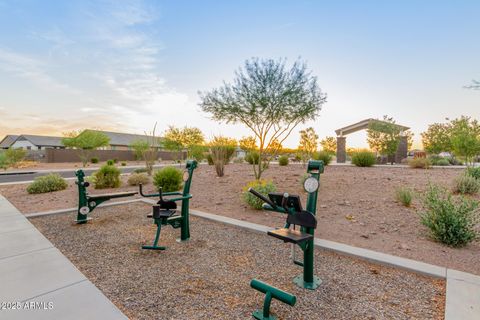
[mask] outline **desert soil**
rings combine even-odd
[[[156,228],[145,215],[152,209],[148,205],[136,203],[132,204],[97,209],[94,220],[84,226],[72,223],[74,214],[50,216],[31,219],[32,223],[45,235],[97,286],[131,319],[250,319],[252,311],[262,307],[264,295],[248,287],[251,279],[257,278],[297,296],[297,305],[291,307],[274,300],[270,311],[281,319],[443,319],[445,295],[445,282],[392,268],[383,267],[318,249],[315,255],[315,273],[324,281],[318,290],[312,291],[301,289],[293,284],[292,278],[301,273],[301,268],[294,265],[289,258],[290,246],[267,235],[194,217],[191,220],[191,241],[178,244],[175,240],[179,235],[179,229],[173,229],[169,226],[162,228],[161,244],[168,246],[166,251],[141,250],[141,244],[151,244]]]
[[[428,231],[420,222],[418,212],[422,210],[420,200],[416,197],[411,208],[407,208],[395,201],[395,188],[402,186],[412,187],[420,194],[432,182],[451,188],[455,178],[462,173],[462,169],[437,168],[428,170],[384,167],[360,168],[348,166],[328,166],[322,175],[317,208],[318,226],[316,237],[330,240],[464,271],[480,275],[480,242],[476,241],[462,248],[452,248],[433,241],[429,238]],[[243,187],[253,179],[252,168],[246,164],[231,164],[226,167],[224,178],[217,178],[213,167],[201,164],[194,174],[192,185],[193,200],[190,205],[195,209],[274,227],[284,226],[285,217],[277,213],[250,209],[242,200]],[[13,185],[0,187],[0,193],[6,197],[21,211],[26,213],[74,207],[78,204],[76,187],[71,180],[67,190],[47,194],[31,195],[25,192],[26,185]],[[283,168],[272,164],[270,169],[265,172],[264,178],[273,180],[279,191],[287,191],[291,194],[300,194],[305,205],[306,195],[300,183],[306,169],[299,165],[290,165]],[[117,192],[136,189],[126,186],[115,190],[91,190],[91,193]],[[151,184],[146,190],[154,190]]]

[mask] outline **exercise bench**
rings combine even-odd
[[[78,187],[78,191],[79,197],[76,223],[81,224],[87,223],[91,218],[87,216],[99,205],[104,202],[116,198],[126,197],[133,196],[139,193],[135,191],[125,192],[112,193],[106,194],[90,195],[87,190],[90,184],[84,180],[85,174],[83,170],[80,169],[75,172],[77,179],[76,183]]]

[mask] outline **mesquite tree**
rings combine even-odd
[[[315,120],[322,106],[326,102],[326,98],[317,83],[317,78],[307,71],[306,63],[296,61],[290,69],[285,66],[285,60],[263,60],[254,58],[245,62],[244,68],[240,68],[236,73],[234,81],[230,84],[226,83],[221,87],[206,93],[200,93],[201,100],[200,106],[203,111],[211,114],[214,120],[229,123],[243,123],[252,131],[258,143],[259,161],[254,167],[255,178],[260,180],[262,173],[265,169],[264,162],[268,163],[278,150],[272,150],[271,145],[280,146],[298,124],[311,120]]]

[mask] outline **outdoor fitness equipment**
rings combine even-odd
[[[163,192],[161,187],[158,194],[144,194],[142,190],[142,184],[139,185],[139,191],[141,196],[146,197],[159,197],[159,201],[153,207],[153,213],[147,216],[153,218],[157,228],[156,235],[152,246],[145,245],[141,247],[144,249],[157,250],[165,250],[166,246],[158,246],[160,235],[162,225],[170,225],[174,228],[181,228],[180,237],[179,241],[185,241],[190,238],[189,219],[189,201],[193,196],[189,193],[194,169],[197,168],[197,161],[193,160],[187,160],[186,167],[183,176],[184,185],[183,192]],[[180,215],[176,215],[177,201],[182,201]],[[180,196],[175,198],[166,199],[162,198],[165,196]]]
[[[317,226],[317,221],[315,217],[320,175],[324,170],[323,162],[312,160],[308,162],[307,172],[309,175],[304,183],[304,189],[308,192],[307,205],[307,210],[303,210],[299,196],[279,193],[269,193],[267,198],[250,187],[249,191],[253,194],[265,202],[263,205],[263,209],[287,214],[286,227],[267,232],[269,235],[287,242],[292,243],[292,257],[294,264],[298,265],[303,267],[303,275],[295,276],[294,283],[301,287],[312,290],[316,289],[321,284],[321,280],[314,274],[314,231]],[[303,262],[295,260],[295,245],[299,245],[304,254]],[[300,226],[300,230],[296,230],[294,226]]]
[[[89,195],[87,188],[90,184],[86,181],[84,181],[85,175],[83,170],[80,169],[75,172],[77,179],[76,183],[78,187],[79,198],[77,215],[77,219],[75,220],[77,224],[83,224],[92,219],[87,216],[91,212],[100,204],[111,199],[116,198],[126,197],[135,195],[139,192],[134,191],[105,194],[95,195]]]
[[[275,320],[276,318],[270,314],[270,306],[272,298],[276,299],[291,306],[294,306],[296,302],[296,297],[282,290],[263,282],[256,279],[253,279],[250,284],[251,287],[261,292],[266,294],[263,306],[263,310],[257,310],[252,313],[253,317],[260,320]]]

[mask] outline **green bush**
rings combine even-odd
[[[449,157],[445,158],[450,162],[451,165],[463,165],[463,162],[454,157]]]
[[[450,164],[450,162],[448,161],[449,160],[444,158],[442,159],[437,160],[435,164],[433,165],[442,166],[449,166]]]
[[[8,167],[8,163],[7,158],[4,152],[0,152],[0,169],[2,169],[6,170]]]
[[[6,161],[10,167],[11,166],[16,167],[17,163],[23,160],[25,160],[24,159],[26,155],[26,151],[21,148],[9,148],[5,153]]]
[[[210,153],[207,155],[207,159],[208,165],[214,165],[214,163],[212,155]]]
[[[132,173],[129,177],[127,181],[127,183],[131,186],[137,186],[140,184],[145,185],[149,183],[150,181],[150,180],[149,176],[145,173]]]
[[[478,180],[472,176],[468,174],[462,174],[455,180],[454,191],[458,193],[464,194],[468,194],[472,195],[477,193],[480,189],[480,180]]]
[[[249,192],[248,191],[249,187],[254,189],[268,198],[268,193],[274,192],[276,191],[276,187],[272,181],[262,180],[256,180],[250,182],[244,187],[243,191],[243,198],[246,203],[251,207],[258,210],[262,209],[263,201],[258,198]]]
[[[146,168],[137,168],[132,171],[135,173],[147,173],[148,171],[148,169]]]
[[[199,145],[194,145],[189,148],[189,154],[190,158],[197,160],[197,162],[200,162],[205,159],[205,153],[207,152],[207,148],[205,146]]]
[[[278,160],[280,166],[287,166],[289,164],[289,160],[287,156],[283,155],[279,157]]]
[[[117,188],[121,186],[121,182],[120,177],[121,171],[113,165],[107,165],[109,164],[103,166],[97,171],[93,174],[93,178],[92,180],[96,189]]]
[[[121,162],[121,166],[126,166],[128,164],[125,162]]]
[[[115,164],[114,160],[107,160],[107,165],[112,166]]]
[[[252,165],[254,164],[258,164],[259,162],[259,153],[255,151],[253,151],[248,153],[247,154],[245,158],[245,159],[248,163]]]
[[[96,157],[92,157],[91,159],[91,163],[94,164],[98,163],[99,161],[100,160]]]
[[[118,159],[116,158],[113,159],[114,164],[117,164],[118,163]]]
[[[416,157],[418,158],[409,159],[408,164],[411,168],[415,168],[428,169],[431,167],[431,163],[429,159],[420,157]]]
[[[464,246],[478,237],[478,232],[475,228],[479,220],[478,202],[461,197],[461,198],[454,200],[451,194],[446,190],[434,185],[430,185],[426,192],[423,202],[426,211],[420,214],[422,224],[429,228],[431,237],[435,240],[450,246],[457,247]]]
[[[395,192],[396,198],[396,200],[406,207],[410,207],[413,197],[413,192],[410,188],[404,187],[399,187],[401,188],[397,188]]]
[[[329,165],[332,159],[332,157],[331,153],[324,151],[320,151],[313,154],[313,159],[315,160],[319,160],[323,161],[324,166],[325,166]]]
[[[374,153],[369,151],[357,151],[352,154],[351,162],[356,166],[361,167],[370,167],[374,165],[376,161],[376,158]]]
[[[171,192],[180,190],[182,186],[183,182],[182,175],[183,177],[182,171],[176,168],[177,167],[167,166],[158,171],[156,171],[153,177],[153,182],[156,187],[159,188],[161,187],[163,192]]]
[[[67,188],[68,184],[65,179],[60,176],[61,175],[54,173],[56,174],[49,174],[44,176],[38,177],[27,187],[27,192],[30,194],[35,194],[51,192],[56,191],[63,190]]]
[[[476,179],[480,180],[480,167],[468,167],[466,171],[467,175],[468,175],[475,178]]]

